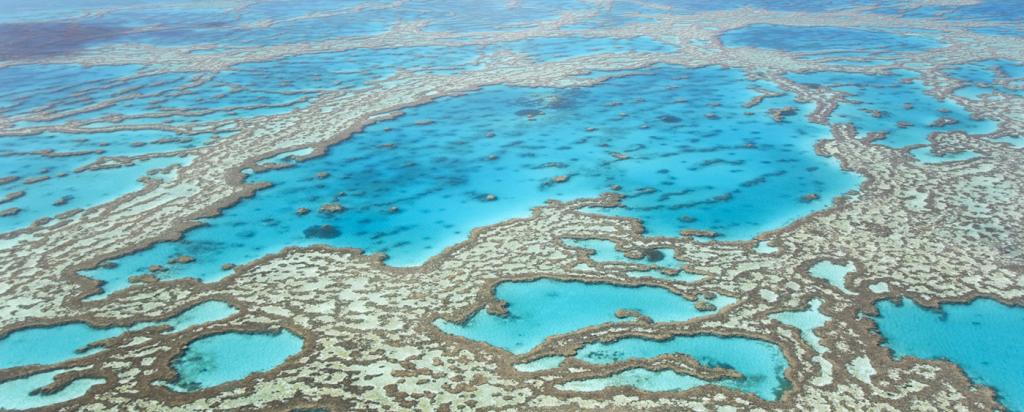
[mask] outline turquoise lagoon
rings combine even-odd
[[[635,259],[628,257],[623,253],[618,251],[614,242],[606,240],[594,239],[563,239],[563,243],[571,247],[584,249],[590,253],[589,258],[596,263],[603,264],[624,264],[648,266],[647,270],[633,270],[626,273],[630,277],[663,279],[668,281],[691,282],[700,280],[702,276],[681,270],[685,264],[676,254],[674,250],[670,248],[650,249],[642,251],[643,255],[639,258]],[[576,269],[583,270],[588,270],[589,266],[582,264]],[[675,274],[666,274],[662,270],[667,269]]]
[[[658,53],[671,52],[675,48],[647,37],[625,39],[572,37],[553,37],[498,43],[490,46],[410,47],[379,49],[355,49],[342,52],[307,54],[269,61],[239,64],[199,83],[200,73],[147,74],[147,67],[137,65],[82,67],[71,65],[34,65],[0,68],[0,82],[13,85],[0,93],[0,113],[15,116],[28,113],[72,111],[48,121],[34,122],[20,121],[15,124],[26,127],[60,124],[69,120],[96,122],[91,127],[130,125],[154,127],[141,130],[77,134],[49,132],[25,135],[0,136],[0,177],[17,176],[20,180],[0,185],[0,196],[24,191],[25,195],[0,205],[0,210],[17,207],[17,214],[0,218],[0,233],[28,226],[33,221],[72,209],[97,205],[139,188],[132,183],[149,170],[183,162],[177,157],[160,158],[132,166],[108,170],[75,172],[103,156],[134,156],[196,148],[218,138],[231,137],[235,126],[230,123],[214,132],[188,135],[159,130],[158,126],[172,125],[185,127],[232,118],[275,115],[306,107],[309,100],[325,90],[358,90],[403,70],[443,75],[482,67],[475,63],[480,56],[505,51],[523,53],[538,61],[554,61],[594,54],[634,52]],[[84,101],[94,104],[105,102],[102,108],[74,113]],[[104,116],[145,115],[137,119],[102,121]],[[75,153],[73,157],[47,157],[44,152]],[[109,100],[128,93],[136,94],[135,98],[117,101]],[[51,179],[37,183],[24,183],[43,176]],[[100,186],[107,190],[86,190]]]
[[[525,282],[503,282],[494,289],[496,298],[507,303],[508,316],[493,315],[482,309],[461,325],[439,319],[435,324],[443,331],[502,348],[516,354],[522,354],[530,351],[549,337],[567,333],[608,322],[625,321],[631,318],[618,318],[615,313],[621,310],[634,310],[656,322],[680,322],[714,313],[698,311],[693,303],[663,288],[646,286],[632,287],[600,283],[588,283],[547,279]],[[719,296],[709,302],[719,309],[733,302],[732,298]]]
[[[507,304],[507,314],[498,316],[481,309],[461,325],[438,318],[435,325],[444,332],[493,345],[517,355],[527,353],[549,338],[556,339],[559,335],[606,323],[628,321],[632,318],[617,318],[616,313],[621,310],[634,310],[656,322],[681,322],[716,313],[698,311],[693,304],[665,289],[650,286],[630,287],[599,283],[541,279],[521,282],[504,282],[495,287],[495,298]],[[669,371],[651,371],[643,369],[630,369],[608,377],[569,382],[563,385],[563,389],[575,391],[594,391],[615,386],[632,386],[645,391],[681,391],[708,384],[715,384],[753,393],[767,400],[775,400],[789,385],[784,376],[788,361],[776,345],[756,339],[700,335],[696,336],[677,336],[665,341],[627,338],[611,343],[595,343],[584,346],[576,355],[578,359],[595,364],[611,364],[634,358],[651,358],[667,354],[682,353],[693,357],[705,366],[732,369],[742,374],[743,378],[730,378],[711,382]],[[536,372],[557,368],[565,357],[549,356],[515,366],[521,372]],[[709,301],[719,310],[735,301],[731,297],[719,296]]]
[[[195,391],[242,379],[252,374],[271,370],[302,349],[303,339],[286,330],[275,333],[224,333],[203,337],[188,344],[183,354],[172,363],[179,376],[176,381],[164,384],[170,389],[181,392]]]
[[[987,60],[965,64],[946,70],[947,74],[965,82],[964,86],[956,90],[954,94],[971,99],[977,99],[983,95],[996,92],[1013,95],[1020,95],[1022,92],[1021,88],[1024,84],[1024,65],[1004,60]],[[996,81],[1002,79],[1013,85],[1017,88],[1009,88],[1002,84],[997,84]],[[1000,72],[1005,78],[1000,77]]]
[[[139,323],[126,327],[96,328],[84,323],[73,323],[44,327],[34,327],[17,330],[0,339],[0,369],[4,369],[32,365],[43,365],[54,364],[95,353],[103,348],[89,346],[102,340],[115,337],[130,331],[135,331],[154,326],[171,326],[171,332],[177,332],[196,325],[226,318],[236,313],[237,309],[223,302],[217,301],[210,301],[199,304],[172,318],[165,321]]]
[[[809,270],[810,275],[825,280],[831,285],[845,293],[851,293],[846,287],[846,275],[856,270],[856,267],[853,262],[849,262],[844,265],[840,265],[828,260],[823,260],[810,267]]]
[[[127,278],[181,254],[197,257],[194,263],[170,266],[161,278],[191,276],[210,281],[224,276],[223,263],[242,264],[287,246],[323,243],[387,253],[389,265],[416,266],[445,248],[465,239],[471,229],[524,215],[549,199],[567,200],[594,197],[620,184],[624,207],[596,211],[642,219],[649,235],[675,236],[683,228],[715,230],[726,240],[743,240],[828,206],[830,199],[859,185],[860,177],[840,171],[836,161],[815,155],[812,144],[830,136],[828,129],[804,120],[810,108],[793,101],[791,96],[774,97],[751,109],[742,106],[757,94],[752,88],[771,85],[748,82],[741,71],[712,67],[696,69],[660,65],[636,75],[615,78],[592,87],[560,89],[493,86],[480,91],[408,109],[404,117],[374,125],[329,150],[325,156],[282,169],[252,175],[250,179],[274,184],[187,233],[181,241],[164,243],[117,260],[118,268],[87,271],[85,275],[106,281],[108,291],[127,287]],[[769,118],[768,109],[795,106],[797,113],[778,123]],[[320,213],[320,206],[336,202],[346,209],[340,213]],[[804,203],[802,195],[817,193],[822,200]],[[307,215],[296,214],[299,207],[311,210]],[[567,176],[567,182],[555,183],[556,176]]]
[[[847,93],[850,101],[840,104],[831,117],[833,123],[854,123],[862,137],[871,132],[882,132],[888,135],[877,143],[893,147],[903,147],[915,144],[927,144],[929,136],[935,132],[945,132],[960,131],[971,134],[982,134],[994,132],[998,126],[996,121],[984,119],[973,119],[970,113],[952,100],[939,100],[927,94],[916,73],[904,70],[892,70],[890,75],[867,75],[855,73],[825,72],[790,74],[789,78],[801,83],[824,86]]]
[[[644,369],[630,369],[609,377],[570,382],[562,386],[570,390],[591,391],[617,386],[633,386],[645,391],[681,391],[708,384],[714,384],[752,393],[766,400],[777,400],[790,385],[784,375],[788,362],[779,347],[765,341],[747,338],[696,335],[692,336],[679,336],[663,341],[657,341],[638,338],[628,338],[609,343],[593,343],[582,348],[577,354],[577,358],[589,363],[604,365],[631,359],[644,359],[676,353],[691,356],[704,366],[729,369],[743,374],[742,378],[728,378],[711,382],[670,371],[652,371]]]
[[[83,396],[92,387],[104,383],[106,379],[96,378],[80,378],[73,381],[66,386],[54,393],[44,395],[34,392],[52,383],[56,376],[68,370],[59,369],[10,380],[0,383],[0,410],[21,410],[39,408],[72,400]]]
[[[1024,309],[1005,305],[989,299],[978,299],[968,304],[945,304],[938,310],[928,309],[920,306],[905,298],[900,304],[882,300],[876,305],[881,315],[874,319],[881,334],[885,339],[884,345],[892,350],[895,357],[900,358],[908,356],[929,359],[945,359],[959,365],[972,381],[995,388],[1001,402],[1011,411],[1024,411],[1024,342],[1021,338],[1021,332],[1024,328]]]

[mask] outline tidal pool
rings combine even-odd
[[[892,350],[896,358],[911,356],[920,358],[949,360],[960,366],[972,381],[995,388],[1000,402],[1013,411],[1024,411],[1024,342],[1021,338],[1021,333],[1024,329],[1024,309],[1005,305],[990,299],[979,299],[967,304],[945,304],[938,310],[923,308],[907,298],[897,305],[890,301],[882,301],[877,304],[880,315],[875,318],[879,331],[885,339],[884,345]]]
[[[303,340],[286,329],[275,334],[265,333],[224,333],[204,337],[189,343],[182,355],[174,361],[172,365],[179,375],[176,381],[164,384],[170,389],[180,392],[187,392],[199,390],[242,379],[252,374],[271,370],[302,349]]]
[[[928,164],[936,164],[969,160],[978,157],[978,153],[971,151],[964,151],[952,153],[948,153],[940,156],[935,154],[930,147],[923,147],[911,150],[911,154],[920,162]]]
[[[761,340],[746,338],[698,335],[694,336],[679,336],[663,341],[657,341],[638,338],[629,338],[610,343],[596,343],[585,346],[577,354],[577,359],[596,364],[610,364],[630,359],[645,359],[667,354],[678,353],[691,356],[705,366],[732,369],[744,375],[739,379],[729,378],[711,382],[694,377],[681,375],[673,371],[651,371],[643,369],[630,369],[610,377],[571,382],[564,387],[570,390],[597,390],[613,386],[632,386],[649,391],[680,391],[708,384],[714,384],[752,393],[766,400],[776,400],[790,385],[783,375],[789,363],[778,346]]]
[[[830,284],[845,293],[852,293],[845,287],[845,278],[847,274],[856,270],[856,266],[851,262],[841,265],[828,260],[823,260],[810,267],[809,272],[812,276],[825,280]]]
[[[64,402],[83,396],[91,387],[104,383],[106,379],[94,378],[81,378],[73,381],[63,388],[54,393],[44,395],[33,392],[52,383],[55,376],[69,370],[58,369],[11,380],[0,382],[0,410],[21,410],[39,408]]]
[[[71,323],[54,326],[29,328],[17,330],[0,339],[0,369],[4,369],[36,364],[41,365],[54,364],[101,351],[102,347],[86,348],[93,343],[120,335],[128,331],[139,330],[152,326],[165,325],[171,326],[171,332],[181,331],[189,327],[212,321],[226,318],[236,313],[237,309],[223,302],[217,301],[208,301],[192,307],[176,317],[163,321],[139,323],[128,327],[97,328],[84,323]]]
[[[207,225],[190,230],[180,241],[162,243],[117,260],[118,267],[82,272],[88,276],[106,281],[106,291],[127,287],[127,278],[181,255],[196,257],[192,263],[170,265],[156,276],[167,279],[187,276],[213,281],[229,273],[223,266],[248,262],[289,245],[331,244],[388,253],[388,265],[417,266],[444,248],[466,239],[471,229],[524,215],[549,199],[567,200],[594,197],[619,185],[625,207],[591,211],[642,219],[650,235],[676,236],[681,229],[715,230],[725,240],[744,240],[828,206],[832,198],[858,186],[861,178],[840,170],[836,161],[815,155],[814,142],[831,137],[828,129],[805,120],[810,107],[785,96],[768,98],[754,108],[745,105],[769,84],[749,82],[741,71],[714,67],[691,69],[672,66],[659,66],[587,88],[522,88],[498,86],[408,109],[403,117],[374,125],[329,150],[325,156],[280,169],[252,175],[250,180],[273,182],[273,186],[205,221]],[[792,115],[773,120],[770,110],[781,110]],[[807,201],[807,194],[816,194],[819,200]]]
[[[615,315],[621,310],[632,310],[650,318],[655,322],[679,322],[715,313],[699,311],[695,304],[663,288],[646,286],[630,287],[599,283],[588,283],[547,279],[525,282],[505,282],[498,285],[495,291],[496,298],[508,303],[508,316],[496,316],[482,309],[461,325],[440,319],[434,324],[447,333],[487,343],[519,355],[528,352],[549,337],[559,335],[608,322],[632,321],[630,317],[620,318]],[[733,302],[733,298],[718,296],[709,302],[719,309]]]
[[[617,250],[614,242],[608,240],[596,239],[562,239],[565,244],[572,247],[585,249],[593,252],[589,257],[596,262],[605,263],[622,263],[655,265],[670,268],[681,268],[685,263],[676,258],[674,250],[670,248],[651,249],[643,251],[643,257],[636,259],[627,257],[624,253]]]

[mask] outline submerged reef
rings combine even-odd
[[[899,1],[511,1],[286,2],[267,0],[196,3],[173,1],[132,4],[114,1],[65,4],[19,2],[0,20],[0,264],[0,409],[107,410],[617,410],[1021,410],[1018,345],[1024,282],[1024,24],[1012,2],[965,0]]]

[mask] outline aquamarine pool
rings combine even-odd
[[[945,304],[938,310],[924,308],[905,298],[899,305],[886,300],[876,304],[880,314],[875,320],[888,348],[892,349],[897,358],[908,356],[929,359],[946,359],[960,366],[973,382],[994,387],[1001,402],[1011,411],[1024,411],[1024,342],[1021,338],[1021,333],[1024,329],[1024,309],[1005,305],[989,299],[979,299],[967,304]]]

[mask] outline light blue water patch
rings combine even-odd
[[[1024,86],[1024,65],[1004,60],[988,60],[964,64],[944,71],[949,75],[966,83],[966,85],[956,90],[954,94],[972,99],[978,99],[983,95],[997,92],[1012,95],[1018,95],[1022,93],[1020,86]],[[996,82],[1003,77],[1011,84],[1015,84],[1019,87],[1007,87],[1003,84]]]
[[[75,208],[87,208],[111,201],[121,196],[143,188],[144,184],[138,180],[151,170],[160,169],[177,164],[187,164],[191,159],[179,157],[164,157],[136,162],[132,165],[113,168],[75,172],[66,159],[31,156],[4,156],[0,153],[0,159],[13,161],[0,167],[9,176],[20,176],[18,180],[0,187],[6,193],[24,193],[19,197],[0,205],[0,210],[17,207],[18,213],[0,218],[0,233],[23,228],[40,218],[51,217]],[[43,176],[50,178],[33,183],[31,179]]]
[[[814,332],[814,330],[823,326],[831,319],[827,316],[822,314],[820,310],[822,302],[820,299],[814,299],[809,303],[810,307],[806,310],[797,312],[784,312],[773,314],[770,317],[783,323],[794,327],[800,330],[802,338],[806,341],[819,353],[827,352],[827,348],[820,343],[820,339]]]
[[[869,10],[874,13],[891,14],[899,14],[905,18],[927,18],[966,21],[1017,22],[1024,20],[1019,12],[1021,4],[1016,0],[983,0],[974,4],[952,5],[926,5],[920,2],[909,2],[902,4],[880,5],[882,6]]]
[[[591,55],[621,53],[670,53],[676,50],[674,46],[658,41],[646,36],[640,36],[628,38],[600,38],[571,36],[573,37],[547,37],[533,38],[512,42],[494,44],[486,49],[487,53],[492,53],[503,50],[508,50],[529,55],[534,60],[540,62],[551,62]]]
[[[636,271],[630,271],[626,273],[627,276],[637,278],[651,278],[677,282],[695,282],[703,279],[704,276],[684,271],[681,270],[674,274],[666,274],[660,269],[648,269],[650,270]]]
[[[604,263],[617,262],[624,263],[656,265],[671,268],[680,268],[685,264],[675,257],[675,251],[671,248],[667,248],[649,249],[642,251],[642,257],[636,259],[627,257],[624,253],[617,250],[614,242],[608,240],[596,239],[575,239],[567,238],[561,240],[567,245],[576,248],[580,248],[588,250],[594,253],[589,257],[596,262]]]
[[[431,22],[427,27],[427,31],[469,32],[473,31],[486,32],[534,27],[541,23],[554,20],[569,11],[581,11],[590,7],[586,3],[577,1],[564,1],[554,2],[542,0],[526,0],[513,3],[498,1],[453,0],[438,1],[434,0],[416,0],[409,3],[410,8],[422,11],[418,17],[426,18]]]
[[[888,348],[892,349],[897,358],[908,356],[929,359],[946,359],[959,365],[974,382],[992,387],[996,390],[1000,402],[1012,411],[1024,411],[1024,342],[1021,338],[1021,332],[1024,328],[1024,308],[1006,306],[990,299],[979,299],[967,304],[945,304],[938,310],[927,309],[917,305],[908,299],[904,299],[900,305],[887,301],[882,301],[877,304],[880,315],[875,320]]]
[[[968,27],[967,29],[974,32],[987,35],[1009,36],[1020,37],[1024,37],[1024,30],[1018,27],[1010,26],[981,26],[979,27]]]
[[[30,109],[63,110],[79,109],[87,104],[110,103],[107,107],[42,122],[18,122],[23,127],[62,123],[71,120],[82,121],[99,119],[104,116],[147,116],[114,122],[91,123],[90,127],[163,123],[181,126],[240,117],[266,116],[284,113],[307,106],[307,100],[326,90],[351,89],[365,87],[369,81],[389,76],[402,69],[428,73],[450,72],[457,68],[470,70],[480,48],[412,47],[374,50],[357,49],[340,52],[305,54],[270,61],[238,64],[205,80],[199,73],[173,73],[154,75],[129,75],[122,72],[123,78],[102,77],[98,80],[82,83],[81,75],[53,79],[49,77],[64,73],[49,66],[32,66],[50,87],[60,92],[67,87],[77,93],[68,95],[56,92],[51,99],[40,100],[26,93],[39,91],[27,87],[14,93],[0,94],[0,106],[6,101],[19,104],[11,106],[12,113],[22,113]],[[109,99],[129,94],[134,98],[116,101]],[[26,77],[27,73],[14,73],[7,77]]]
[[[674,12],[689,13],[717,10],[724,10],[748,7],[770,10],[815,12],[839,10],[854,7],[874,4],[873,0],[829,0],[811,1],[789,0],[735,0],[701,1],[654,0],[649,3],[670,6]]]
[[[656,341],[637,338],[627,338],[611,343],[595,343],[587,345],[578,351],[577,358],[586,362],[603,365],[620,362],[631,359],[648,359],[663,355],[677,353],[691,356],[706,367],[715,367],[735,370],[744,376],[740,379],[728,378],[713,382],[708,382],[694,378],[684,378],[675,373],[631,372],[598,385],[618,385],[625,384],[636,385],[639,389],[654,391],[683,390],[706,384],[715,384],[752,393],[766,400],[777,400],[790,385],[783,375],[789,363],[778,346],[761,340],[746,338],[698,335],[694,336],[678,336],[665,341]]]
[[[908,35],[884,31],[820,26],[816,27],[755,24],[726,32],[720,37],[726,47],[736,47],[741,46],[767,48],[796,52],[853,51],[858,52],[843,54],[847,57],[857,56],[862,57],[884,55],[895,53],[926,50],[941,47],[941,43],[932,38],[919,35]]]
[[[516,364],[514,368],[522,372],[534,372],[553,369],[558,367],[565,358],[564,356],[546,356],[527,363]]]
[[[95,378],[81,378],[73,381],[55,393],[43,395],[33,392],[52,383],[54,378],[67,370],[59,369],[10,380],[0,383],[0,409],[7,410],[21,410],[44,407],[72,400],[84,396],[91,387],[105,383],[105,379]]]
[[[779,250],[777,247],[771,246],[769,241],[759,241],[754,248],[755,252],[762,254],[769,254],[777,252]]]
[[[948,153],[941,156],[937,155],[933,152],[931,147],[921,147],[911,150],[910,152],[919,162],[930,164],[936,164],[968,160],[980,156],[978,153],[968,150],[952,153]]]
[[[594,16],[570,25],[562,26],[563,30],[595,29],[600,28],[615,28],[617,29],[630,24],[656,21],[651,16],[662,13],[661,11],[654,8],[645,3],[617,1],[612,2],[610,6],[606,6],[604,11]]]
[[[653,392],[683,391],[709,384],[709,382],[702,379],[687,375],[683,375],[671,370],[655,371],[639,368],[625,370],[607,377],[603,377],[572,381],[559,385],[564,390],[582,392],[592,392],[617,387],[633,387],[644,391]]]
[[[589,259],[599,263],[621,263],[657,266],[657,268],[627,272],[627,276],[641,278],[654,278],[672,281],[689,282],[700,280],[703,276],[681,270],[686,263],[675,257],[675,251],[671,248],[648,249],[643,251],[643,256],[636,259],[629,258],[623,253],[617,250],[614,242],[606,240],[592,239],[571,239],[567,238],[562,241],[570,247],[586,249],[593,252]],[[671,275],[666,274],[660,268],[674,269],[679,272]]]
[[[0,368],[10,368],[37,364],[41,365],[58,363],[85,355],[91,351],[84,351],[88,344],[104,339],[115,337],[124,332],[125,328],[116,328],[98,329],[83,323],[72,323],[51,327],[37,327],[15,331],[0,341]]]
[[[901,70],[893,70],[891,75],[881,76],[834,72],[818,72],[786,75],[795,81],[811,85],[824,86],[848,93],[850,102],[840,103],[830,119],[833,123],[852,122],[863,137],[870,132],[883,132],[888,136],[877,143],[892,147],[902,147],[914,144],[927,144],[930,133],[960,131],[971,134],[984,134],[994,132],[998,125],[995,121],[983,119],[979,120],[972,119],[971,114],[951,100],[939,100],[926,94],[924,87],[915,73]]]
[[[54,364],[94,353],[102,348],[86,348],[93,343],[120,335],[128,331],[140,330],[151,326],[170,325],[173,333],[189,327],[229,317],[238,310],[224,302],[208,301],[195,306],[175,317],[165,321],[145,322],[126,327],[96,328],[84,323],[72,323],[47,327],[33,327],[14,331],[0,340],[0,369],[4,369],[29,365],[43,365]]]
[[[611,79],[593,87],[568,89],[496,87],[407,109],[404,117],[373,125],[320,156],[292,167],[255,174],[250,180],[272,182],[273,186],[205,221],[208,225],[188,231],[181,241],[164,243],[117,260],[119,267],[82,273],[108,282],[107,291],[128,285],[125,279],[183,254],[197,258],[193,263],[174,265],[156,276],[167,279],[189,276],[209,281],[226,275],[223,264],[242,264],[291,245],[327,244],[388,253],[388,265],[413,266],[465,239],[473,228],[528,215],[531,209],[551,199],[567,200],[594,197],[620,184],[624,207],[592,211],[642,219],[649,235],[675,236],[684,228],[715,230],[726,240],[747,239],[828,206],[830,199],[860,184],[860,177],[840,171],[837,161],[816,156],[812,145],[819,139],[831,137],[827,128],[804,120],[811,108],[785,96],[769,99],[752,110],[742,106],[758,93],[741,71],[711,67],[698,69],[658,66],[641,75]],[[798,113],[781,122],[773,121],[768,110],[794,106]],[[319,212],[322,207],[336,203],[345,209],[339,212]],[[809,193],[819,194],[821,201],[805,202],[800,198]]]
[[[45,65],[20,65],[0,68],[0,83],[5,86],[0,92],[0,112],[8,116],[22,114],[48,106],[57,102],[66,101],[70,102],[75,95],[92,90],[103,90],[122,83],[123,79],[137,74],[143,67],[138,65],[101,66],[86,67],[68,64],[49,64]],[[69,104],[68,109],[78,108]],[[82,100],[74,100],[80,105]]]
[[[851,293],[845,286],[845,276],[850,273],[856,270],[856,266],[851,261],[844,265],[840,265],[828,260],[824,260],[817,263],[810,268],[809,272],[812,276],[820,278],[825,280],[832,285],[845,293]]]
[[[1024,138],[1020,137],[1013,136],[1001,137],[1003,138],[992,139],[992,141],[1001,143],[1005,143],[1016,148],[1024,148]]]
[[[619,322],[631,319],[616,317],[616,312],[623,310],[635,310],[657,322],[680,322],[710,314],[697,310],[693,303],[662,288],[645,286],[635,287],[543,279],[526,282],[505,282],[498,285],[495,292],[497,299],[508,303],[508,316],[494,316],[482,308],[464,324],[455,324],[439,318],[434,324],[447,333],[487,343],[507,350],[515,354],[526,353],[543,342],[546,338],[609,322]],[[719,295],[711,303],[720,308],[732,303],[734,299]]]
[[[189,392],[216,386],[228,382],[242,379],[252,374],[271,370],[302,349],[303,339],[288,331],[284,329],[276,334],[246,333],[225,333],[203,337],[188,344],[182,355],[171,364],[179,375],[177,381],[165,384],[171,389],[180,392]]]

